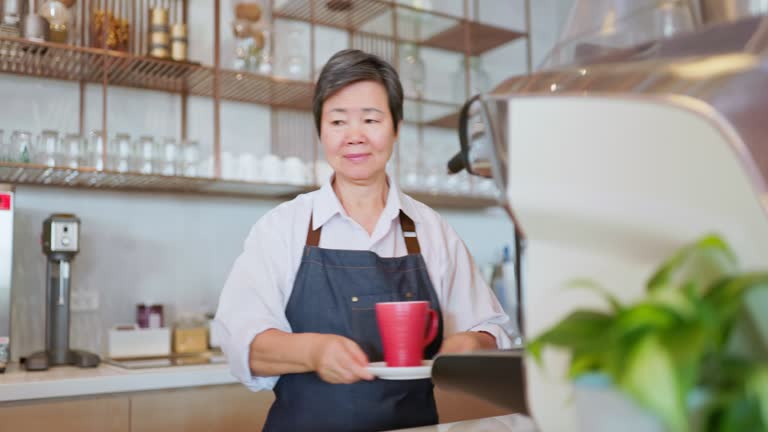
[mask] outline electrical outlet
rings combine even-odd
[[[82,312],[95,311],[99,309],[99,296],[97,291],[76,290],[71,293],[70,304],[70,310],[73,312]]]

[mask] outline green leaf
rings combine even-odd
[[[676,326],[683,322],[683,317],[674,309],[663,304],[645,302],[625,309],[616,317],[615,332],[620,338],[637,337],[648,332],[654,332]]]
[[[670,432],[688,432],[688,422],[685,401],[685,394],[678,377],[671,357],[656,335],[649,335],[641,340],[626,359],[627,363],[624,373],[618,380],[619,386],[632,396],[640,405],[648,409],[659,417],[665,424]]]
[[[604,337],[610,329],[613,317],[606,313],[594,311],[577,311],[572,313],[556,325],[549,329],[527,344],[527,349],[540,364],[541,360],[541,352],[544,346],[553,346],[570,350],[572,353],[577,350],[599,350],[606,347]]]
[[[621,304],[616,297],[609,292],[605,287],[593,280],[585,278],[577,278],[569,281],[566,285],[567,288],[583,289],[591,291],[597,294],[611,306],[612,311],[617,312],[621,311],[623,308]]]
[[[755,400],[747,397],[731,397],[726,403],[724,408],[721,412],[719,422],[713,430],[720,432],[765,432],[765,427],[761,426],[762,420],[759,413],[759,409]]]
[[[755,285],[745,294],[744,299],[743,315],[740,318],[747,322],[752,331],[753,337],[753,343],[752,358],[764,362],[768,362],[768,312],[768,285]]]
[[[712,285],[704,295],[703,300],[713,313],[716,326],[720,329],[719,341],[721,345],[734,347],[742,341],[746,342],[745,352],[758,352],[760,347],[766,348],[761,341],[768,334],[768,329],[764,328],[760,319],[753,319],[761,314],[760,307],[750,304],[745,304],[745,299],[752,298],[750,294],[759,290],[759,294],[768,288],[768,273],[750,273],[741,275],[729,277]],[[754,330],[755,337],[748,343],[743,330]],[[763,303],[762,294],[758,295],[754,301],[759,303]],[[755,354],[756,358],[760,354]]]
[[[748,394],[756,400],[762,423],[763,428],[768,428],[768,364],[762,367],[757,369],[751,376],[747,385]]]
[[[649,294],[649,303],[662,305],[674,311],[679,315],[688,318],[693,318],[697,313],[697,308],[695,304],[695,299],[689,293],[684,290],[667,289],[655,290]]]
[[[692,244],[684,246],[667,259],[647,282],[647,288],[649,292],[678,287],[691,283],[700,289],[708,286],[713,282],[735,272],[738,268],[738,263],[733,253],[727,244],[718,235],[708,235],[701,238]]]
[[[705,300],[717,306],[718,311],[721,311],[724,318],[728,318],[737,312],[741,305],[743,297],[747,291],[754,289],[768,287],[768,273],[762,272],[758,273],[748,273],[725,278],[709,286],[704,295]]]
[[[707,353],[711,351],[712,342],[708,332],[694,321],[670,329],[660,334],[660,341],[668,351],[676,371],[680,384],[685,392],[695,387],[697,383],[702,363]]]

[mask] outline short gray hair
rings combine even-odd
[[[320,134],[323,105],[326,100],[341,89],[351,84],[362,81],[377,81],[385,87],[395,132],[397,133],[399,124],[403,117],[403,89],[397,72],[391,64],[377,56],[357,49],[347,49],[338,52],[332,56],[322,69],[316,85],[313,100],[313,113],[318,135]]]

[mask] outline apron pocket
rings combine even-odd
[[[397,293],[389,293],[355,296],[350,298],[351,319],[350,322],[350,333],[354,341],[361,347],[368,357],[370,362],[383,361],[383,349],[378,324],[376,317],[375,304],[381,302],[385,302],[400,301],[399,297]]]

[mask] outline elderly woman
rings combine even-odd
[[[468,251],[456,232],[432,209],[401,192],[385,170],[400,130],[403,114],[403,92],[396,70],[380,58],[358,50],[344,50],[334,55],[323,68],[316,87],[313,103],[314,119],[328,162],[335,172],[319,190],[304,194],[271,210],[255,223],[222,291],[216,318],[233,374],[252,390],[274,389],[276,397],[265,426],[265,431],[372,431],[434,424],[438,421],[431,380],[390,381],[377,379],[366,370],[369,362],[382,360],[382,347],[373,307],[376,302],[426,300],[440,316],[438,336],[425,350],[426,359],[438,354],[509,347],[510,341],[501,326],[509,320],[481,276]]]

